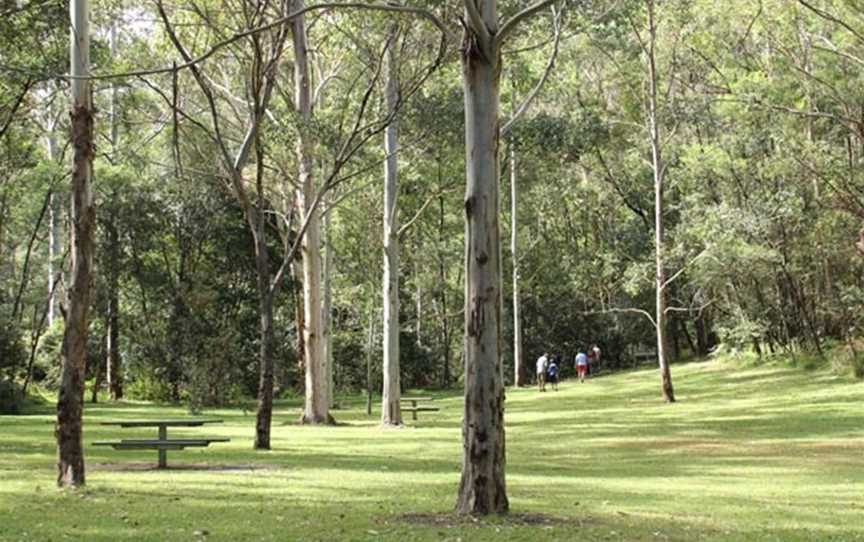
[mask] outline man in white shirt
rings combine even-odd
[[[542,356],[538,358],[536,365],[538,387],[539,391],[545,391],[546,375],[548,364],[548,354],[544,352]]]
[[[575,358],[575,366],[579,380],[584,383],[585,377],[588,371],[588,358],[585,353],[580,351]]]

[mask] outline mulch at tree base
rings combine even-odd
[[[411,513],[400,515],[399,519],[411,524],[439,527],[448,527],[453,528],[471,526],[546,526],[550,527],[567,525],[582,527],[597,522],[592,518],[567,518],[537,513],[509,513],[505,515],[492,515],[485,517],[458,515],[452,512],[446,513]]]

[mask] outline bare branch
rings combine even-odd
[[[425,9],[395,4],[373,4],[357,2],[329,2],[305,7],[283,17],[275,19],[269,23],[242,31],[220,41],[215,44],[202,54],[194,58],[188,55],[183,55],[184,63],[169,67],[148,69],[117,73],[81,76],[35,73],[28,70],[12,66],[0,65],[0,68],[19,73],[35,75],[45,79],[76,79],[99,80],[153,75],[170,73],[178,69],[190,69],[208,59],[222,49],[246,37],[269,30],[290,22],[306,13],[320,10],[335,9],[351,9],[416,15],[429,21],[437,27],[443,35],[449,36],[450,32],[446,24],[432,12]],[[162,11],[162,5],[161,0],[156,0],[157,7]]]
[[[549,6],[553,5],[558,0],[543,0],[518,13],[502,24],[501,28],[496,37],[496,44],[502,44],[511,33],[513,32],[520,22]]]
[[[864,34],[863,34],[855,29],[835,15],[824,10],[814,6],[805,0],[796,0],[803,6],[820,17],[836,24],[842,27],[848,31],[860,41],[864,44]]]
[[[468,19],[469,27],[479,39],[482,50],[487,54],[491,54],[492,40],[490,32],[480,13],[474,0],[464,0],[463,2]]]
[[[533,89],[516,109],[510,118],[501,129],[501,136],[504,137],[508,135],[517,120],[526,112],[545,84],[549,77],[554,67],[560,48],[560,41],[561,37],[560,26],[560,20],[562,11],[557,13],[553,6],[553,19],[554,35],[553,50],[545,69],[540,79]]]
[[[592,311],[583,311],[579,314],[586,315],[598,315],[616,313],[625,313],[638,314],[646,317],[656,329],[656,323],[654,317],[646,310],[634,308],[609,308],[605,309]]]

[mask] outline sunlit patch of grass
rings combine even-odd
[[[821,369],[807,372],[784,365],[747,367],[719,360],[672,367],[679,403],[668,405],[661,401],[657,371],[646,370],[563,384],[559,392],[539,393],[533,388],[507,390],[507,481],[512,510],[526,518],[559,518],[554,521],[458,520],[449,515],[454,504],[461,463],[461,398],[458,392],[434,393],[440,413],[425,413],[403,430],[381,430],[376,417],[366,418],[361,397],[342,397],[337,427],[298,426],[299,403],[295,398],[276,405],[271,452],[253,452],[254,414],[240,409],[214,409],[205,415],[225,419],[224,425],[172,430],[171,435],[212,435],[232,438],[229,443],[168,454],[174,469],[155,470],[155,451],[119,452],[89,445],[95,440],[154,436],[155,430],[99,426],[101,420],[186,417],[184,407],[135,403],[87,405],[85,435],[88,470],[88,488],[73,493],[55,489],[52,413],[0,418],[0,540],[196,540],[568,540],[864,540],[864,437],[862,433],[864,386]]]

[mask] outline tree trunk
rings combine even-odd
[[[107,283],[108,309],[106,340],[106,366],[107,378],[111,399],[116,400],[123,398],[123,376],[119,346],[119,253],[120,249],[115,217],[112,215],[107,226],[109,259]],[[112,203],[112,213],[116,211],[116,203]]]
[[[525,384],[524,379],[522,340],[521,311],[520,306],[519,275],[518,238],[518,217],[517,210],[518,206],[517,173],[517,162],[514,138],[511,136],[510,147],[511,221],[511,242],[513,314],[513,342],[514,364],[514,385],[519,388]]]
[[[647,51],[649,74],[649,117],[654,183],[655,207],[655,251],[656,327],[657,353],[661,376],[661,385],[663,397],[666,402],[675,402],[667,351],[667,330],[666,297],[665,292],[666,286],[664,239],[663,195],[664,187],[665,167],[662,160],[660,131],[657,102],[657,76],[655,55],[656,31],[654,15],[654,0],[646,0],[649,30],[649,39]]]
[[[298,374],[305,375],[305,325],[304,306],[302,284],[303,269],[302,260],[298,259],[291,263],[292,278],[293,280],[292,289],[295,314],[295,322]],[[298,209],[302,204],[298,193]]]
[[[400,248],[398,234],[399,227],[398,210],[398,166],[397,153],[398,147],[396,113],[398,105],[398,66],[396,62],[397,31],[394,26],[390,34],[385,58],[387,79],[385,93],[388,117],[390,121],[384,133],[385,162],[384,185],[383,249],[384,253],[383,276],[383,380],[381,424],[398,426],[402,424],[400,400],[399,319],[400,315],[399,296],[399,266]]]
[[[373,392],[373,368],[374,330],[374,314],[370,309],[369,313],[368,332],[368,336],[366,352],[366,412],[368,416],[372,416]]]
[[[123,397],[123,375],[120,356],[119,343],[119,269],[120,249],[116,218],[117,208],[117,195],[115,190],[111,196],[111,210],[110,221],[107,228],[108,232],[108,245],[109,256],[107,289],[108,303],[106,358],[106,368],[109,391],[112,400],[117,400]],[[117,83],[112,81],[111,86],[110,118],[112,159],[116,164],[119,139],[118,102]],[[117,35],[116,22],[111,24],[110,35],[110,47],[112,59],[116,57],[117,51]]]
[[[300,198],[303,217],[309,221],[302,243],[304,316],[305,392],[305,406],[302,422],[310,424],[331,424],[329,390],[322,352],[321,275],[322,268],[320,230],[320,214],[317,208],[312,208],[316,192],[313,171],[311,132],[312,108],[308,58],[308,44],[305,26],[305,18],[301,15],[292,20],[292,32],[295,61],[296,108],[301,120],[297,149],[301,190]],[[292,12],[304,9],[304,0],[294,0]]]
[[[104,373],[103,369],[104,365],[103,363],[97,363],[91,389],[91,404],[98,404],[98,399],[99,391],[102,386]],[[97,357],[97,359],[101,359],[105,358],[107,362],[107,334],[104,334],[101,341],[101,346],[104,356]]]
[[[60,198],[52,191],[50,198],[48,212],[49,221],[48,234],[47,285],[49,298],[48,302],[47,323],[49,328],[53,324],[57,310],[57,294],[54,286],[55,276],[54,266],[62,251],[62,244],[60,230],[61,217]],[[49,161],[53,164],[57,161],[57,146],[55,130],[57,123],[54,119],[53,112],[49,111],[51,118],[46,139],[46,147]]]
[[[439,249],[438,253],[439,273],[439,282],[441,310],[441,323],[442,335],[441,339],[442,349],[442,362],[441,387],[446,390],[450,385],[450,332],[447,297],[445,254],[445,238],[446,234],[445,225],[445,204],[443,195],[439,195]],[[442,184],[440,172],[440,158],[439,160],[439,188]]]
[[[322,315],[322,349],[328,389],[328,395],[330,402],[329,407],[333,408],[335,403],[333,361],[332,338],[332,272],[334,253],[331,237],[331,216],[334,210],[329,204],[324,216],[325,254],[323,265],[323,292]]]
[[[499,167],[498,163],[500,52],[497,42],[477,34],[483,30],[471,24],[466,30],[463,46],[463,81],[465,100],[466,135],[465,254],[466,283],[465,288],[465,400],[463,422],[463,464],[456,508],[457,513],[482,515],[507,512],[509,508],[505,480],[504,390],[501,377],[500,336],[501,315],[500,294],[498,201]],[[497,1],[483,0],[476,5],[483,23],[493,37],[498,28]]]
[[[68,304],[62,348],[62,367],[57,408],[56,436],[58,448],[58,486],[80,486],[85,484],[85,470],[82,440],[82,417],[91,278],[93,258],[93,233],[95,218],[91,188],[93,149],[93,115],[90,97],[90,82],[85,79],[74,79],[71,83],[72,106],[71,111],[71,134],[73,153],[70,220],[71,224],[71,283],[68,293]],[[89,12],[87,0],[72,0],[70,5],[71,35],[71,75],[76,76],[89,76]]]
[[[270,277],[271,273],[269,255],[265,239],[266,219],[263,208],[264,200],[258,200],[258,207],[255,211],[257,226],[257,233],[255,237],[256,249],[256,264],[258,280],[260,331],[259,359],[260,366],[258,396],[258,405],[256,417],[256,434],[254,444],[254,449],[270,450],[270,431],[272,418],[273,398],[274,363],[273,355],[274,345],[274,331],[273,306],[274,292],[270,284]]]

